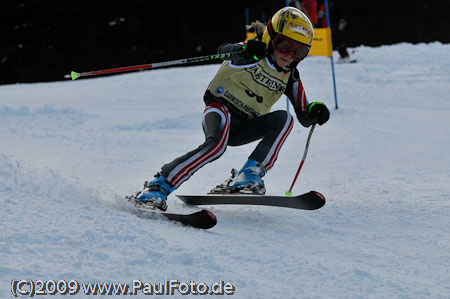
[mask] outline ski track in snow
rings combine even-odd
[[[13,279],[76,280],[80,282],[161,282],[166,279],[212,283],[223,280],[236,286],[235,298],[448,298],[450,291],[450,100],[450,46],[437,43],[412,45],[407,43],[375,48],[361,46],[355,49],[356,64],[335,65],[340,109],[335,111],[329,59],[321,57],[310,57],[301,64],[300,70],[309,100],[325,101],[332,113],[329,123],[315,130],[305,164],[294,190],[295,194],[317,189],[327,197],[327,204],[319,211],[299,211],[290,209],[250,206],[221,206],[207,207],[218,216],[218,225],[207,232],[156,219],[144,219],[136,216],[122,198],[138,189],[159,170],[161,165],[197,146],[203,141],[201,118],[204,106],[201,96],[219,65],[165,69],[70,82],[0,85],[0,226],[0,298],[11,298],[10,286]],[[264,178],[269,194],[282,194],[289,187],[302,156],[308,130],[297,123],[285,144],[274,167]],[[204,167],[174,193],[200,194],[226,179],[232,167],[240,168],[256,144],[235,148],[229,147],[221,159]],[[194,212],[196,207],[186,207],[172,195],[169,201],[169,212]],[[280,100],[274,109],[285,109],[285,100]],[[76,297],[85,298],[81,291]]]

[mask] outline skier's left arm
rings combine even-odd
[[[299,121],[304,127],[308,127],[313,124],[317,124],[322,125],[327,122],[330,116],[330,112],[324,103],[318,102],[309,103],[307,99],[303,85],[299,76],[298,70],[294,69],[289,80],[285,93],[288,97],[290,101],[294,108],[296,114]]]

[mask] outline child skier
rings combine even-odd
[[[162,166],[161,170],[152,181],[144,183],[144,188],[127,198],[137,205],[144,205],[164,211],[167,209],[166,197],[193,175],[198,169],[220,157],[225,151],[227,146],[240,146],[257,140],[261,140],[240,171],[232,170],[232,177],[212,190],[213,193],[226,193],[235,192],[265,194],[265,189],[262,177],[273,167],[282,146],[293,126],[293,117],[286,111],[278,111],[270,112],[271,108],[283,94],[287,95],[294,108],[298,120],[306,128],[316,123],[322,125],[329,120],[329,111],[325,104],[318,102],[308,103],[296,65],[307,56],[313,39],[313,27],[306,15],[294,7],[287,7],[278,11],[271,19],[266,27],[261,23],[257,22],[252,25],[257,34],[255,38],[239,44],[224,44],[219,47],[218,53],[241,52],[238,56],[224,61],[205,92],[204,99],[206,105],[203,115],[203,129],[205,136],[205,142],[197,148]]]

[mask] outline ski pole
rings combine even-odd
[[[229,52],[231,53],[216,54],[197,57],[192,58],[188,58],[170,61],[156,63],[131,66],[108,69],[94,71],[84,72],[78,72],[72,71],[70,75],[69,73],[63,77],[74,80],[83,77],[99,75],[115,73],[132,71],[148,69],[153,69],[170,66],[188,64],[200,62],[204,62],[218,59],[222,59],[231,58],[237,56],[242,52]]]
[[[306,158],[310,142],[311,138],[312,135],[316,124],[313,124],[309,132],[309,133],[306,144],[302,160],[300,164],[296,174],[292,183],[289,190],[285,192],[286,197],[287,196],[291,196],[293,187],[298,177],[303,165]]]

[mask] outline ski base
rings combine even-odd
[[[213,227],[217,224],[217,219],[215,215],[211,212],[207,210],[201,210],[191,214],[168,213],[143,207],[134,207],[139,217],[155,219],[174,221],[183,225],[203,229],[209,229]]]
[[[296,196],[285,196],[263,195],[249,195],[237,193],[233,194],[217,194],[195,195],[177,195],[178,198],[188,205],[217,205],[226,204],[249,205],[259,205],[281,207],[308,210],[315,210],[324,206],[326,202],[325,197],[320,193],[316,191],[309,191],[311,192]]]

